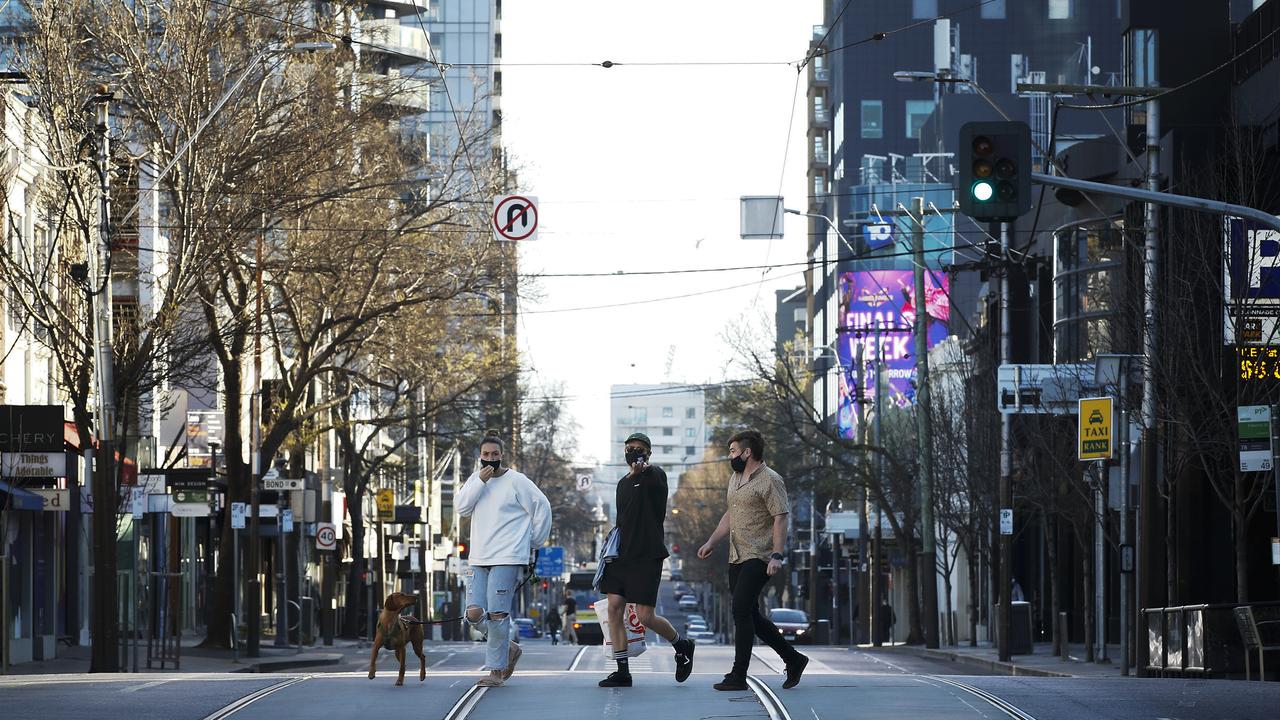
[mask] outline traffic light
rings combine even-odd
[[[549,589],[549,582],[545,580],[541,582],[541,589],[545,591]]]
[[[1018,121],[968,122],[960,128],[958,200],[961,212],[977,221],[1011,221],[1028,212],[1031,207],[1031,136],[1028,124]]]
[[[459,559],[469,559],[469,548],[466,542],[459,542],[456,546],[457,551]]]

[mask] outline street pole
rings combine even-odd
[[[1096,462],[1097,480],[1095,492],[1094,584],[1096,621],[1095,622],[1095,644],[1098,649],[1097,662],[1109,662],[1106,644],[1106,624],[1105,524],[1106,508],[1105,481],[1106,467],[1105,461]]]
[[[285,505],[277,501],[277,566],[276,621],[276,634],[274,643],[275,647],[288,647],[289,639],[287,584],[287,535],[284,529],[284,514]],[[278,491],[278,497],[285,497],[285,491]]]
[[[264,465],[261,455],[261,427],[262,419],[261,376],[262,368],[261,355],[263,278],[262,270],[265,223],[264,230],[258,234],[256,246],[255,279],[255,322],[253,376],[254,390],[250,394],[251,433],[253,438],[253,465],[250,469],[250,491],[249,548],[247,590],[247,657],[260,657],[261,627],[261,589],[259,573],[261,568],[260,479]]]
[[[1129,606],[1130,580],[1129,569],[1125,569],[1125,549],[1129,543],[1129,462],[1130,458],[1129,445],[1129,417],[1127,408],[1129,360],[1121,362],[1119,385],[1120,427],[1121,435],[1120,482],[1121,486],[1120,501],[1120,516],[1119,520],[1121,555],[1120,590],[1121,674],[1128,677],[1130,666],[1130,629]]]
[[[921,488],[922,548],[919,558],[922,584],[926,648],[939,648],[939,627],[937,585],[937,560],[933,505],[934,496],[932,474],[932,429],[929,400],[928,321],[925,285],[924,246],[924,197],[915,197],[912,202],[912,252],[914,271],[915,312],[914,333],[917,372],[916,393],[917,459]]]
[[[884,624],[880,617],[882,611],[880,599],[883,594],[882,554],[883,550],[881,510],[878,501],[874,509],[874,530],[871,569],[872,573],[870,611],[869,616],[871,620],[872,644],[878,648],[885,640],[880,626]],[[875,416],[873,426],[874,442],[878,449],[882,449],[881,398],[882,341],[881,322],[877,321],[875,327],[875,360],[873,377],[874,391],[874,408]],[[883,483],[883,452],[877,452],[877,483]]]
[[[1000,557],[998,600],[998,658],[1005,663],[1011,659],[1010,642],[1011,620],[1010,594],[1011,584],[1011,536],[1000,527],[999,547]],[[1009,246],[1008,223],[1000,222],[1000,229],[1001,266],[1000,291],[1000,337],[999,341],[1000,365],[1010,363],[1010,311],[1009,268],[1007,263]],[[1001,412],[999,499],[1000,513],[1012,512],[1011,443],[1011,414]]]
[[[1155,534],[1157,453],[1155,420],[1156,406],[1156,381],[1154,367],[1158,343],[1156,305],[1159,216],[1157,203],[1148,202],[1145,209],[1143,361],[1143,390],[1141,420],[1141,465],[1138,516],[1139,528],[1137,574],[1138,593],[1137,610],[1140,616],[1142,609],[1152,605],[1154,572],[1158,550]],[[1146,103],[1147,171],[1147,189],[1151,192],[1159,192],[1160,179],[1159,170],[1160,139],[1159,102],[1153,99]],[[1147,646],[1143,643],[1137,664],[1140,676],[1145,676]]]
[[[857,606],[861,608],[861,617],[870,622],[871,614],[871,575],[870,570],[868,526],[869,510],[868,502],[869,494],[867,483],[863,482],[859,499],[858,570],[858,601]],[[861,330],[855,333],[856,349],[856,385],[851,390],[853,401],[857,403],[860,440],[865,447],[868,433],[866,407],[866,377],[865,344],[866,330]],[[868,624],[865,634],[861,632],[861,624],[851,617],[851,632],[857,632],[859,641],[871,642],[871,630]]]
[[[91,274],[90,305],[96,300],[92,330],[98,394],[98,412],[95,418],[98,434],[98,448],[95,456],[93,500],[94,504],[94,622],[90,672],[117,672],[120,667],[119,650],[116,532],[118,496],[115,480],[113,432],[115,419],[112,296],[110,258],[112,238],[110,180],[111,171],[109,129],[111,95],[105,85],[101,86],[92,101],[96,110],[96,129],[98,137],[99,211],[98,247],[86,253],[97,270]]]

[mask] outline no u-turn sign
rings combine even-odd
[[[538,220],[537,197],[509,195],[495,197],[492,224],[494,239],[501,242],[536,240]]]

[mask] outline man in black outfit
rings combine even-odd
[[[635,603],[639,621],[672,644],[676,654],[676,681],[685,682],[693,668],[694,643],[686,638],[681,638],[669,622],[655,613],[663,563],[669,555],[664,542],[664,527],[668,489],[665,471],[648,463],[652,447],[649,438],[642,433],[634,433],[626,439],[625,456],[631,471],[618,482],[615,499],[616,523],[619,535],[618,556],[606,565],[599,587],[600,592],[607,594],[610,636],[618,669],[598,684],[602,687],[632,687],[632,677],[629,670],[627,629],[625,623],[625,610],[628,602]]]

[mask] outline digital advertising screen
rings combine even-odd
[[[902,407],[913,404],[915,393],[913,385],[916,369],[912,328],[915,321],[917,304],[915,296],[913,272],[908,269],[842,272],[839,279],[840,328],[838,332],[838,354],[841,370],[839,389],[838,426],[842,436],[851,439],[856,437],[861,418],[866,416],[866,406],[874,402],[875,363],[878,357],[887,380],[883,388],[882,403]],[[950,308],[946,275],[937,269],[925,272],[925,309],[928,318],[927,339],[930,348],[947,337]],[[861,395],[857,392],[859,343],[862,347]],[[877,326],[881,329],[878,355],[876,331]]]

